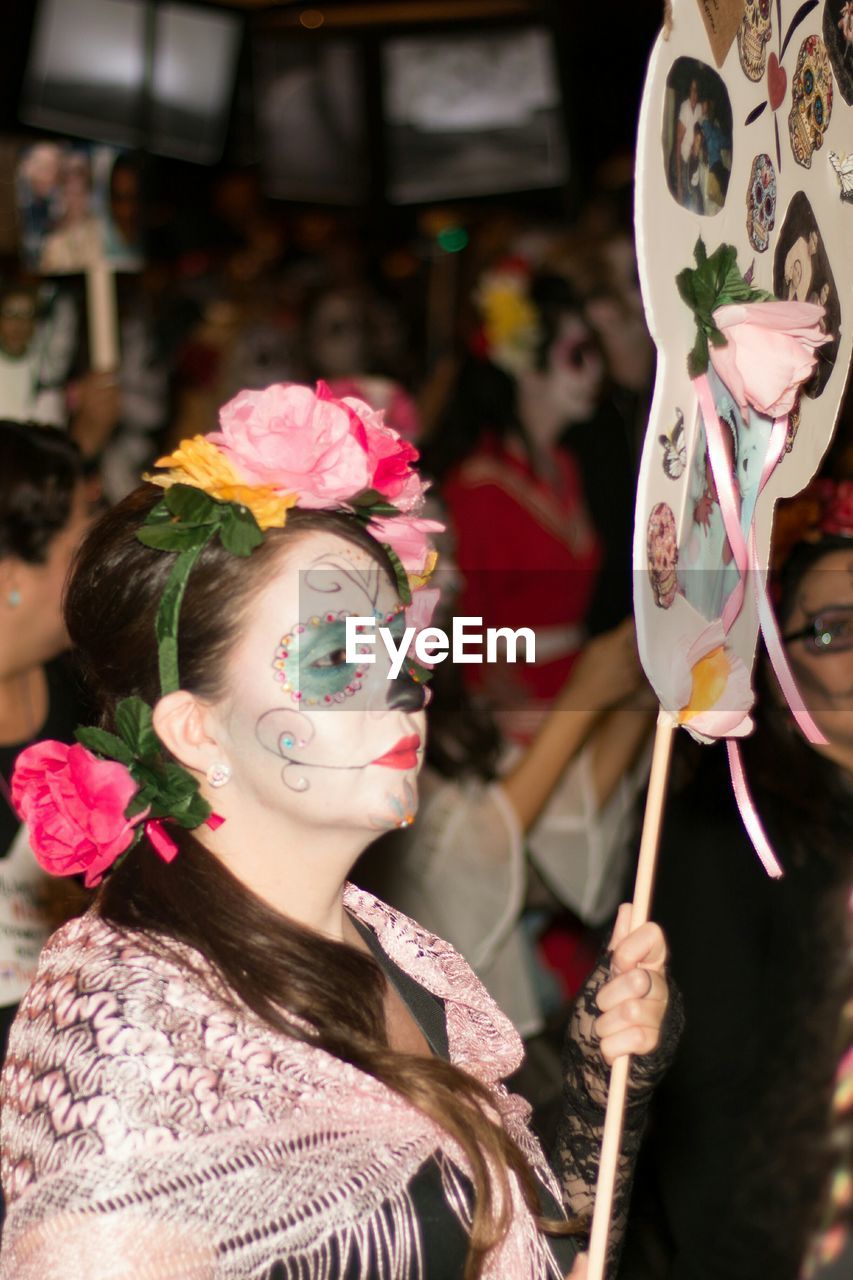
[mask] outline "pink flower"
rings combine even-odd
[[[684,636],[677,639],[673,649],[667,689],[661,699],[667,710],[700,742],[709,743],[717,739],[744,736],[752,732],[753,724],[749,712],[754,702],[749,673],[744,664],[728,645],[722,622],[718,618],[694,637]]]
[[[418,450],[384,422],[384,411],[373,411],[368,404],[347,396],[342,402],[356,414],[365,432],[370,480],[368,487],[375,489],[401,510],[408,511],[420,506],[425,484],[413,470],[412,465],[419,456]]]
[[[746,417],[750,404],[758,413],[774,419],[786,416],[794,406],[800,386],[811,377],[817,359],[816,348],[832,339],[820,329],[825,309],[812,303],[769,301],[720,306],[713,314],[714,321],[727,339],[727,345],[720,347],[709,345],[710,362]]]
[[[432,619],[440,597],[440,588],[419,588],[413,592],[411,602],[405,610],[405,622],[407,627],[415,627],[415,632],[408,650],[409,654],[415,656],[415,646],[418,634],[431,625]],[[435,663],[422,659],[418,659],[424,667],[432,668]]]
[[[328,389],[319,384],[317,392],[299,384],[275,384],[261,391],[243,390],[220,410],[221,431],[209,437],[221,450],[246,482],[268,485],[282,493],[296,493],[299,507],[321,509],[339,506],[370,486],[370,472],[364,432],[351,408],[327,395]]]
[[[390,546],[408,573],[421,574],[425,568],[431,549],[428,534],[444,531],[444,527],[440,522],[406,515],[397,517],[376,517],[370,520],[367,529],[379,542]]]
[[[134,827],[145,815],[128,820],[124,811],[138,788],[126,767],[116,762],[100,760],[80,744],[71,745],[49,740],[27,747],[17,758],[12,780],[12,795],[15,806],[28,827],[31,846],[38,862],[50,875],[84,874],[86,887],[92,887],[100,882],[103,872],[129,847],[134,835]]]

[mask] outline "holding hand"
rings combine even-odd
[[[623,1054],[644,1055],[652,1053],[659,1047],[662,1026],[670,998],[666,975],[667,945],[660,926],[649,922],[630,932],[631,906],[624,903],[619,910],[611,942],[610,979],[598,990],[597,1003],[600,1013],[594,1024],[594,1031],[599,1041],[601,1054],[608,1065]]]
[[[557,701],[557,707],[598,714],[614,706],[633,694],[640,688],[644,680],[637,649],[636,632],[633,619],[628,618],[614,628],[587,641]]]

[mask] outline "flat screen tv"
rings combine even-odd
[[[40,0],[37,8],[19,112],[22,122],[42,128],[201,163],[215,163],[221,156],[228,122],[243,22],[237,15],[175,3],[154,3],[150,0]]]
[[[473,33],[408,35],[386,39],[382,52],[388,200],[402,204],[560,187],[569,179],[569,157],[553,38],[547,28],[535,26]]]

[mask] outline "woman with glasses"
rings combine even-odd
[[[673,975],[685,995],[686,1029],[675,1063],[656,1101],[628,1253],[621,1276],[635,1280],[797,1280],[808,1243],[824,1213],[832,1154],[829,1133],[830,1098],[839,1056],[841,1012],[849,986],[847,909],[853,877],[853,483],[826,484],[779,514],[777,542],[794,529],[776,579],[777,614],[788,657],[803,697],[828,742],[814,746],[801,737],[765,660],[759,663],[755,735],[742,744],[746,768],[756,804],[785,873],[781,881],[770,880],[755,858],[733,802],[722,748],[698,748],[679,763],[692,774],[669,804],[653,915],[671,935]],[[712,943],[725,957],[709,965]]]

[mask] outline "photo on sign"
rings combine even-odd
[[[105,146],[89,146],[46,138],[27,147],[20,156],[16,176],[16,189],[22,258],[27,269],[46,275],[79,273],[104,262],[117,271],[137,271],[142,267],[140,213],[140,172],[134,157]]]
[[[728,93],[720,76],[704,62],[681,56],[674,63],[667,77],[662,135],[663,157],[667,182],[670,192],[679,204],[687,210],[706,216],[714,216],[725,204],[732,164],[732,112]]]
[[[789,206],[779,234],[775,252],[773,290],[777,298],[820,304],[826,309],[822,326],[832,337],[833,341],[817,349],[817,364],[815,374],[803,390],[808,397],[816,398],[821,394],[831,374],[839,348],[841,312],[837,290],[826,249],[811,206],[805,192],[796,192]]]

